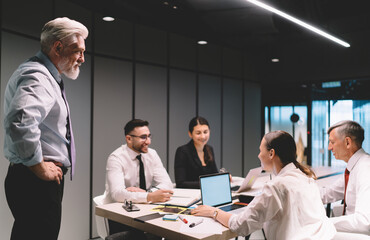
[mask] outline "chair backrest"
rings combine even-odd
[[[97,230],[97,232],[100,238],[105,239],[109,234],[109,227],[107,219],[103,217],[95,215],[96,224]],[[93,198],[94,205],[96,206],[103,205],[104,195],[101,195]]]

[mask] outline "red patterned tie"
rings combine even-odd
[[[343,215],[345,215],[346,209],[346,194],[347,186],[349,178],[350,171],[349,173],[348,169],[345,170],[345,176],[344,174],[345,180],[345,189],[344,194],[343,209]]]

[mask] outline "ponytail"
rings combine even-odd
[[[293,161],[294,165],[298,168],[309,177],[310,177],[316,180],[317,179],[316,175],[312,170],[312,169],[308,167],[303,165],[297,161]]]
[[[296,144],[292,136],[288,133],[284,131],[278,130],[280,131],[275,131],[265,134],[264,138],[266,141],[266,146],[268,150],[274,149],[276,154],[280,159],[284,168],[287,164],[292,163],[304,173],[308,176],[316,179],[316,175],[310,168],[299,163],[296,159],[297,156],[296,151]]]

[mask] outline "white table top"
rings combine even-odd
[[[222,226],[222,235],[206,233],[195,233],[181,232],[180,230],[182,222],[180,220],[174,221],[165,221],[161,219],[163,218],[158,218],[147,221],[144,223],[134,220],[135,218],[156,212],[150,210],[158,205],[144,204],[136,204],[140,209],[140,211],[130,212],[126,212],[122,207],[123,203],[113,203],[104,205],[97,206],[95,210],[95,214],[136,228],[156,235],[161,236],[167,239],[179,239],[200,240],[198,239],[207,240],[230,239],[236,237],[236,234],[231,232],[228,228]]]

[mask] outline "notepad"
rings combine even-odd
[[[189,207],[195,204],[200,201],[201,197],[200,190],[198,189],[183,189],[177,188],[179,189],[173,189],[174,193],[170,200],[166,202],[156,203],[153,204],[162,205],[176,206],[185,207]]]

